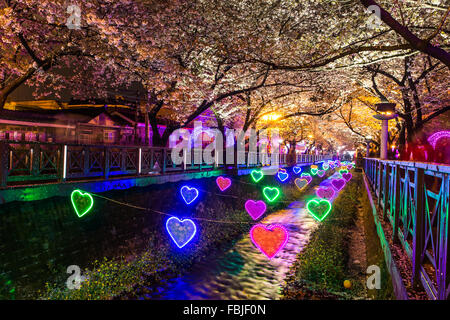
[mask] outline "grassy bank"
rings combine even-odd
[[[391,300],[395,299],[391,278],[384,259],[384,254],[380,244],[375,224],[371,207],[367,193],[363,191],[361,194],[362,214],[364,218],[364,227],[366,234],[367,264],[370,265],[376,265],[380,267],[381,275],[381,290],[367,290],[368,298],[378,300]]]
[[[344,190],[334,202],[332,211],[328,218],[320,224],[312,234],[308,245],[299,255],[297,261],[293,266],[290,274],[286,279],[286,285],[283,292],[284,299],[363,299],[370,297],[365,287],[365,274],[357,274],[349,268],[349,246],[352,235],[350,230],[354,228],[358,215],[358,210],[363,192],[361,175],[355,173],[353,178],[347,185]],[[382,267],[382,273],[386,273],[382,252],[381,256],[377,235],[365,233],[368,265],[376,264]],[[375,290],[371,297],[376,299],[390,297],[384,293],[390,290]],[[363,220],[365,229],[373,231],[370,225],[371,217],[366,215]],[[384,288],[391,279],[382,275]],[[344,288],[344,280],[348,280],[352,283],[350,288]]]

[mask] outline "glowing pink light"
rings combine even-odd
[[[222,177],[223,176],[219,176],[216,180],[216,184],[217,184],[219,188],[222,192],[229,188],[231,185],[231,179]]]
[[[442,138],[450,138],[450,131],[441,131],[437,132],[432,135],[427,139],[430,144],[432,145],[433,149],[435,149],[437,142]]]

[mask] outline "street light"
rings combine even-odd
[[[267,114],[263,116],[262,115],[262,120],[265,121],[274,121],[280,118],[281,116],[280,114],[276,113],[269,113],[271,114]]]
[[[366,138],[366,157],[369,157],[370,155],[370,144],[373,138],[371,135],[368,135]]]
[[[374,118],[382,121],[381,135],[380,154],[380,159],[385,160],[387,159],[388,139],[388,121],[399,116],[395,112],[395,103],[390,103],[385,101],[380,103],[376,104],[377,110],[377,114],[373,116]]]

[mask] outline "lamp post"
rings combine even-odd
[[[370,155],[370,144],[372,140],[372,135],[371,137],[370,135],[366,137],[366,157],[368,158]]]
[[[388,142],[388,121],[399,116],[395,112],[395,103],[390,103],[386,101],[376,104],[377,110],[377,114],[373,116],[374,118],[382,121],[381,135],[380,154],[380,160],[387,160]]]

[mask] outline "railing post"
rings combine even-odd
[[[105,179],[108,179],[110,172],[110,151],[109,147],[106,146],[104,149],[104,175]]]
[[[41,154],[40,156],[41,151],[40,144],[34,144],[32,148],[31,146],[30,153],[31,155],[32,153],[31,166],[31,175],[34,176],[38,176],[40,172],[39,173],[40,163]]]
[[[393,242],[395,243],[399,243],[398,230],[400,218],[400,198],[401,182],[400,169],[398,165],[395,165],[394,169],[395,179],[394,177],[395,185],[394,183],[395,190],[394,209],[392,210],[394,215],[393,236]]]
[[[140,146],[138,149],[137,155],[138,161],[137,174],[140,175],[141,175],[142,167],[142,149]]]
[[[7,186],[8,174],[9,170],[8,165],[9,149],[9,145],[8,143],[4,141],[0,141],[0,187],[5,187]]]
[[[378,175],[377,179],[378,199],[377,197],[378,206],[382,205],[381,204],[381,198],[382,186],[383,168],[383,164],[380,160],[378,163]]]
[[[165,174],[166,170],[166,164],[167,160],[166,162],[167,156],[167,150],[165,147],[163,150],[163,161],[162,174]],[[201,168],[201,163],[200,166]]]
[[[383,199],[383,219],[384,219],[388,218],[386,216],[389,199],[389,188],[390,180],[389,176],[390,172],[390,167],[388,163],[386,163],[385,166],[384,186]]]
[[[59,167],[58,174],[58,178],[59,182],[63,182],[66,180],[67,168],[67,145],[61,145],[60,148],[60,153],[59,164],[58,169]]]
[[[83,170],[84,172],[84,176],[88,176],[89,175],[90,167],[90,147],[86,146],[83,151],[84,153],[84,160],[83,162],[84,166]]]
[[[126,163],[127,153],[127,149],[125,148],[121,148],[120,153],[121,163],[121,167],[120,165],[121,169],[119,169],[123,172],[127,171],[126,170]]]
[[[412,279],[412,283],[415,287],[419,286],[420,280],[420,272],[424,242],[424,236],[425,208],[424,204],[425,200],[424,185],[424,169],[420,168],[415,168],[415,188],[414,192],[415,214],[415,219],[413,237],[412,268],[413,266]]]
[[[437,263],[438,267],[438,271],[437,280],[438,286],[437,291],[439,300],[447,300],[447,288],[448,282],[447,278],[448,262],[447,256],[448,250],[448,229],[449,219],[448,215],[450,203],[450,176],[447,174],[443,174],[442,177],[443,188],[443,192],[441,200],[442,201],[442,205],[440,213],[441,218],[440,225],[439,245],[440,249],[439,260]]]

